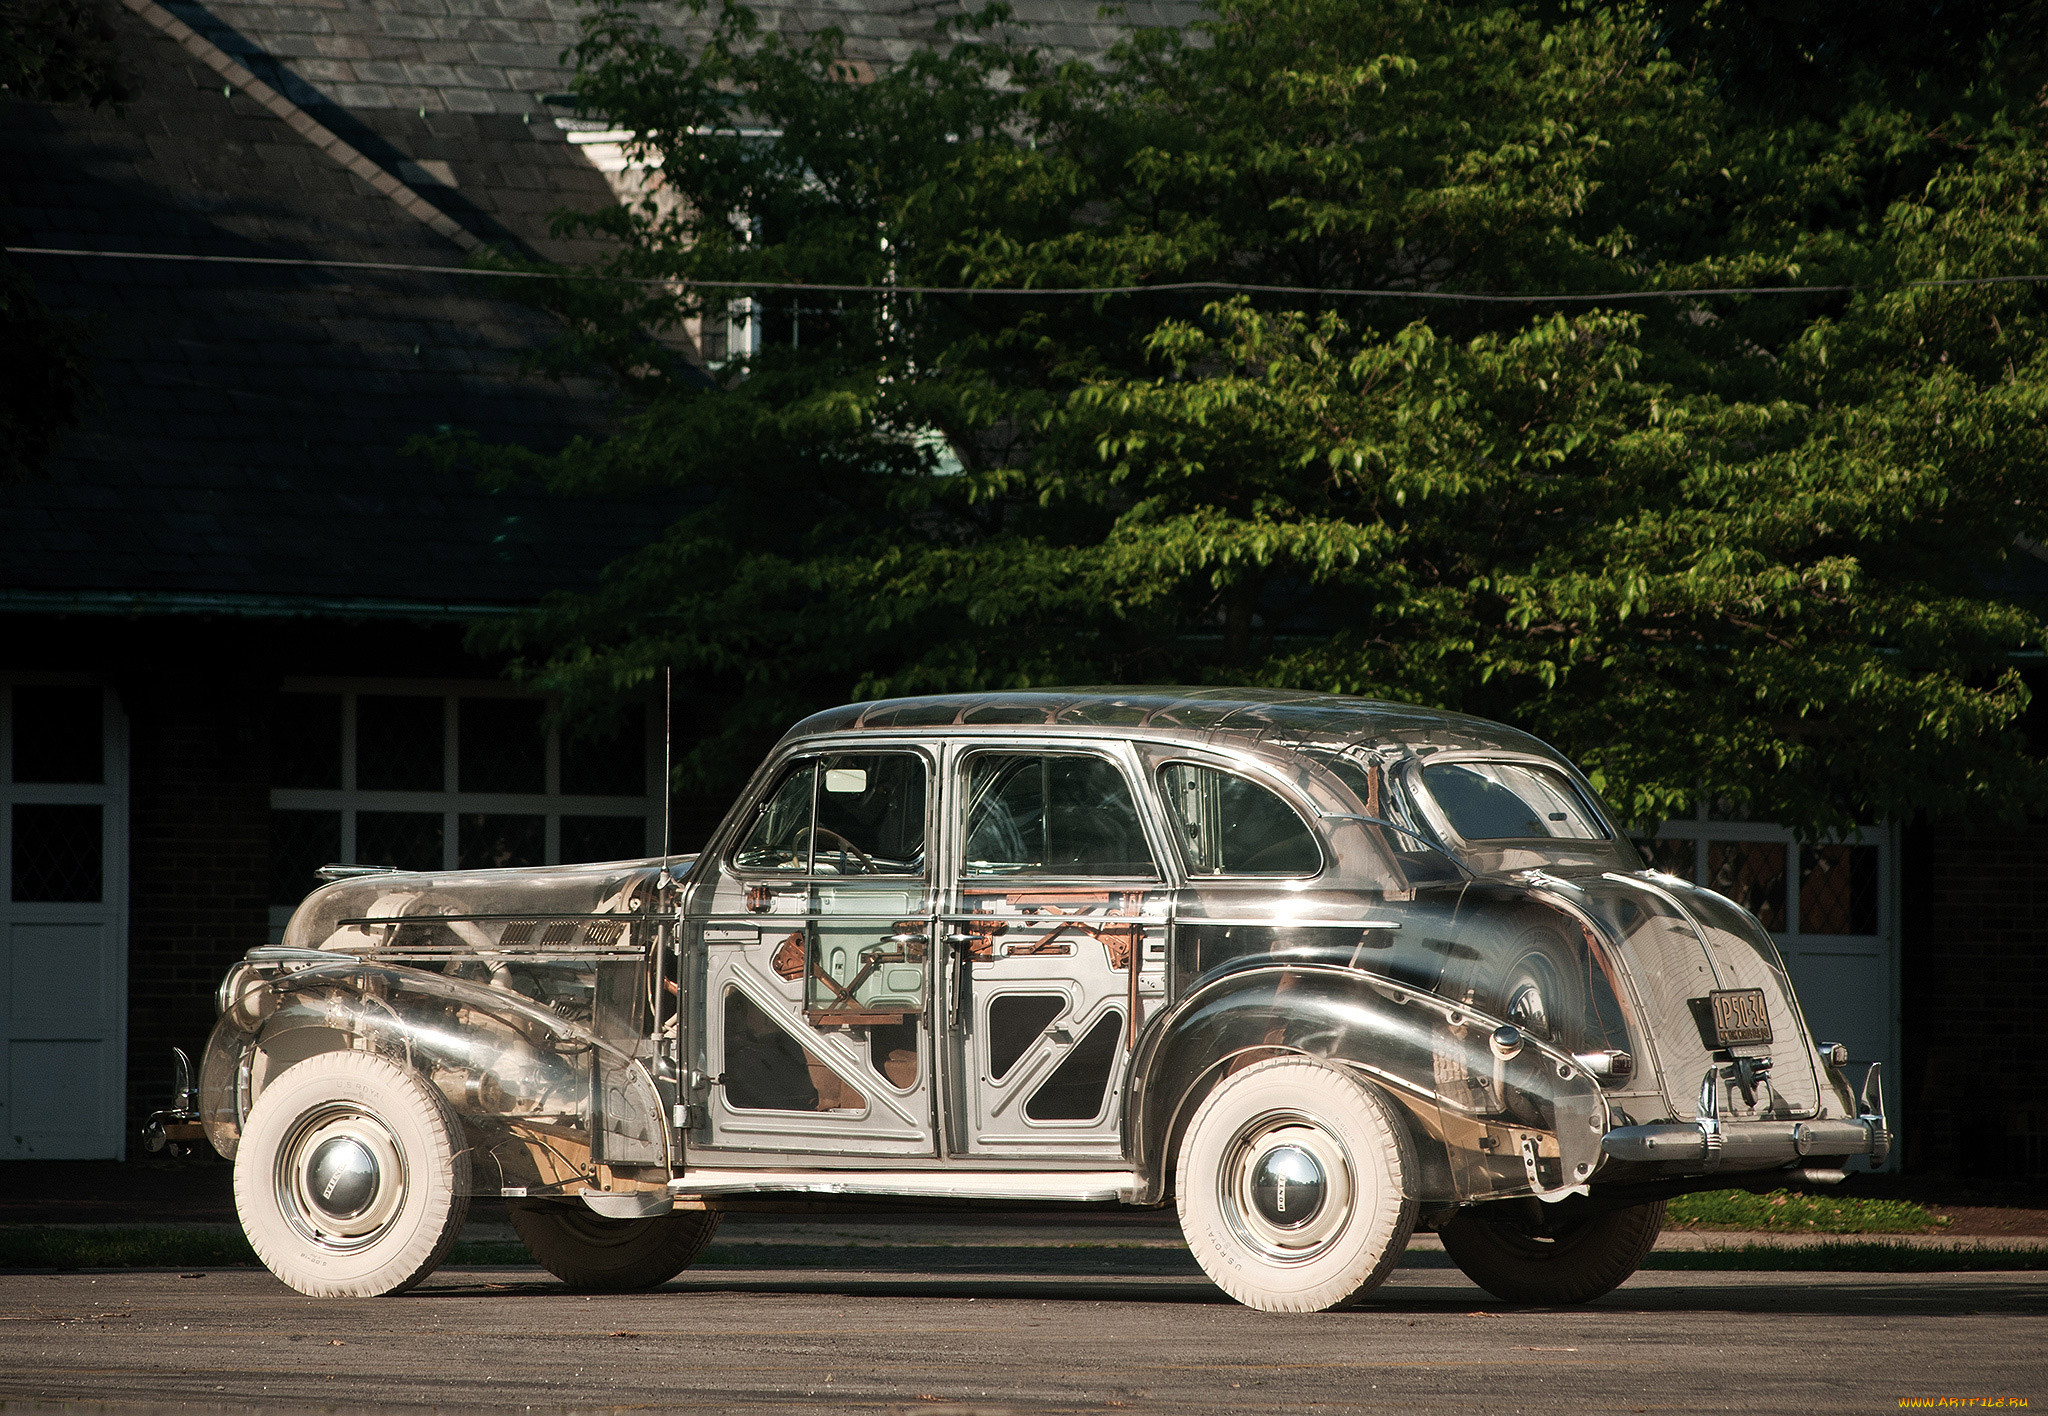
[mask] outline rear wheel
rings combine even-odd
[[[403,1292],[431,1272],[443,1260],[467,1216],[469,1163],[459,1124],[441,1095],[418,1075],[380,1056],[351,1051],[320,1053],[287,1069],[264,1090],[251,1109],[235,1156],[234,1185],[238,1214],[253,1248],[272,1273],[300,1292],[317,1297],[368,1297]]]
[[[1312,1312],[1348,1306],[1380,1283],[1402,1257],[1418,1207],[1405,1193],[1417,1172],[1413,1144],[1398,1108],[1376,1089],[1328,1065],[1290,1057],[1261,1062],[1223,1080],[1196,1111],[1181,1149],[1176,1175],[1176,1198],[1184,1236],[1210,1279],[1239,1302],[1267,1312]]]
[[[584,1291],[627,1292],[655,1288],[684,1270],[695,1260],[717,1230],[720,1215],[706,1211],[677,1211],[649,1218],[617,1219],[597,1215],[583,1205],[515,1200],[510,1207],[510,1222],[537,1262],[571,1287]]]
[[[1588,1021],[1583,977],[1584,967],[1578,951],[1556,930],[1545,924],[1526,928],[1513,942],[1490,990],[1494,1013],[1526,1033],[1568,1051],[1583,1050]]]
[[[1463,1210],[1439,1231],[1445,1250],[1466,1275],[1495,1296],[1510,1302],[1557,1304],[1583,1303],[1608,1293],[1635,1273],[1651,1250],[1661,1230],[1666,1207],[1663,1201],[1602,1213],[1547,1228],[1532,1222],[1527,1206],[1538,1201],[1513,1201]]]

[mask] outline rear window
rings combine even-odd
[[[1423,782],[1454,830],[1465,841],[1546,838],[1605,841],[1610,835],[1595,811],[1565,773],[1552,767],[1527,762],[1477,762],[1440,763],[1423,769]]]

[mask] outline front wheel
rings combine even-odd
[[[1587,1302],[1611,1291],[1635,1273],[1654,1246],[1665,1219],[1665,1201],[1605,1212],[1543,1230],[1528,1222],[1520,1201],[1463,1210],[1439,1231],[1445,1250],[1466,1275],[1497,1298],[1518,1303],[1571,1304]]]
[[[235,1158],[234,1187],[238,1214],[253,1248],[267,1267],[290,1287],[314,1297],[372,1297],[403,1292],[436,1268],[452,1245],[468,1212],[469,1160],[459,1125],[444,1099],[418,1075],[374,1054],[335,1050],[313,1056],[285,1070],[252,1105]]]
[[[580,1203],[514,1201],[509,1208],[513,1227],[539,1264],[574,1289],[596,1292],[632,1292],[658,1287],[689,1266],[714,1236],[721,1218],[716,1212],[679,1210],[655,1217],[622,1219],[599,1216]]]
[[[1406,1193],[1417,1171],[1412,1140],[1397,1107],[1375,1088],[1331,1066],[1294,1057],[1261,1062],[1224,1080],[1198,1108],[1182,1145],[1176,1175],[1176,1199],[1185,1238],[1205,1272],[1226,1293],[1250,1307],[1271,1312],[1313,1312],[1348,1306],[1383,1281],[1404,1253],[1418,1207]]]

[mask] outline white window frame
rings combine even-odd
[[[436,814],[442,817],[442,869],[458,869],[460,817],[474,814],[536,816],[544,818],[543,863],[559,864],[561,824],[563,816],[639,817],[644,821],[643,852],[657,847],[662,814],[659,715],[651,703],[645,717],[643,792],[636,796],[564,795],[560,790],[562,735],[558,728],[546,731],[544,784],[542,793],[465,792],[459,789],[459,710],[463,698],[517,699],[550,704],[550,699],[499,681],[293,678],[282,682],[278,692],[341,696],[341,788],[270,788],[270,810],[334,812],[341,814],[341,864],[357,862],[357,813],[364,811]],[[355,789],[357,702],[364,695],[439,698],[442,702],[443,740],[443,785],[440,791],[376,791]],[[295,906],[270,905],[271,938],[278,939]]]

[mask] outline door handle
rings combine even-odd
[[[941,942],[951,948],[957,966],[949,975],[947,1022],[949,1029],[956,1031],[961,1029],[963,1014],[971,1015],[971,1006],[963,1008],[963,1001],[971,985],[972,974],[970,949],[976,936],[969,932],[954,930],[941,935]]]

